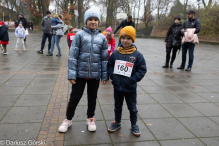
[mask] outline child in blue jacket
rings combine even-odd
[[[146,64],[145,60],[143,56],[136,48],[132,43],[136,42],[135,41],[135,36],[136,32],[134,28],[132,26],[128,26],[123,28],[120,32],[120,37],[121,43],[120,47],[118,47],[117,51],[116,49],[110,57],[108,64],[108,73],[111,79],[112,79],[112,83],[114,88],[114,92],[115,110],[114,108],[115,116],[115,120],[108,129],[109,132],[113,132],[120,128],[121,128],[122,107],[123,105],[124,98],[125,98],[130,114],[131,127],[132,131],[135,136],[140,136],[141,133],[137,124],[137,113],[138,111],[136,106],[137,102],[136,92],[137,86],[137,82],[138,82],[143,78],[146,73],[147,69],[146,68]]]

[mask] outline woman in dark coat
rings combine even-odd
[[[175,21],[170,27],[167,32],[165,39],[166,51],[166,61],[164,66],[162,67],[164,68],[168,68],[169,66],[169,61],[170,61],[170,68],[172,68],[173,63],[176,57],[176,54],[179,49],[180,49],[181,45],[181,36],[180,32],[182,25],[180,21],[181,21],[181,18],[179,17],[177,17],[173,20]],[[172,50],[172,55],[171,62],[170,60],[170,56]]]

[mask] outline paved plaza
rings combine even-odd
[[[181,64],[181,51],[177,57],[172,69],[162,69],[165,61],[165,48],[163,40],[155,39],[137,39],[135,44],[140,52],[144,55],[147,65],[147,73],[140,83],[138,83],[137,92],[138,124],[142,133],[140,137],[136,137],[130,132],[131,124],[129,120],[129,112],[124,102],[121,129],[113,133],[108,133],[107,128],[114,119],[114,110],[113,87],[109,80],[106,86],[100,85],[95,116],[97,128],[97,132],[88,132],[86,124],[86,113],[87,107],[86,90],[76,110],[75,116],[73,119],[73,124],[65,134],[58,132],[58,127],[65,118],[66,109],[71,88],[67,78],[68,49],[66,36],[61,39],[60,45],[62,49],[62,57],[55,56],[58,52],[55,46],[54,56],[50,57],[46,56],[47,52],[47,45],[46,43],[43,55],[35,53],[40,49],[41,43],[41,33],[31,34],[27,38],[26,51],[23,52],[21,43],[17,51],[14,51],[16,39],[13,33],[9,33],[10,37],[8,48],[8,55],[0,55],[0,145],[8,145],[4,142],[22,141],[26,142],[26,145],[32,145],[34,140],[45,142],[47,146],[78,145],[113,146],[215,146],[219,146],[219,46],[203,44],[196,45],[194,63],[191,73],[175,69]]]

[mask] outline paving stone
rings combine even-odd
[[[73,119],[71,120],[76,121],[86,121],[87,117],[87,108],[89,107],[85,106],[77,106],[75,113],[75,115]],[[101,111],[99,106],[97,104],[94,117],[95,119],[96,120],[103,120],[102,112]]]
[[[1,74],[0,79],[7,80],[14,75],[12,74]]]
[[[174,93],[177,97],[187,103],[192,103],[205,102],[209,102],[209,101],[202,97],[198,95],[199,93],[196,94],[196,93]],[[200,94],[206,94],[207,93],[200,93]]]
[[[197,103],[193,104],[189,104],[200,112],[204,114],[206,116],[219,116],[219,112],[217,111],[219,111],[219,107],[216,105],[212,103]]]
[[[1,122],[2,123],[21,123],[28,122],[26,123],[31,122],[42,122],[44,116],[46,111],[46,106],[41,106],[37,107],[12,107],[8,113],[6,115]]]
[[[98,94],[98,99],[101,105],[106,104],[113,104],[114,106],[114,95],[112,94]]]
[[[166,118],[171,117],[169,118],[174,117],[166,111],[163,107],[158,104],[147,104],[145,105],[138,105],[137,107],[139,112],[138,113],[141,118]]]
[[[12,79],[8,80],[4,85],[1,86],[12,87],[14,86],[15,87],[27,87],[32,80],[28,79],[30,80],[25,80],[21,79],[23,80],[19,79]]]
[[[187,85],[187,88],[191,91],[195,93],[207,93],[205,92],[209,93],[213,91],[211,90],[210,90],[202,86],[192,86],[188,87]]]
[[[14,105],[15,106],[39,106],[48,105],[48,103],[50,99],[50,95],[21,95]]]
[[[23,94],[51,94],[53,89],[53,86],[43,85],[34,85],[32,84],[28,86],[26,90],[25,90]]]
[[[195,136],[191,133],[179,122],[175,119],[174,118],[170,118],[168,119],[144,119],[144,122],[148,124],[153,124],[150,126],[148,126],[151,131],[158,140],[173,139],[193,138],[195,138]]]
[[[57,78],[57,74],[39,74],[34,78],[37,79],[51,79],[49,78],[53,79],[56,79]]]
[[[41,71],[39,70],[43,67],[25,67],[20,70],[21,71]]]
[[[131,130],[131,124],[129,120],[122,120],[121,123],[121,129],[120,129],[113,133],[110,133],[111,138],[114,143],[121,142],[129,142],[142,141],[151,140],[155,140],[155,139],[152,134],[151,134],[147,128],[143,123],[143,122],[139,120],[137,123],[139,127],[141,132],[141,136],[139,137],[134,136]],[[107,125],[108,127],[112,124],[111,123],[110,121],[107,121]]]
[[[196,93],[199,95],[208,100],[212,102],[219,102],[219,93]]]
[[[167,93],[167,91],[161,87],[155,87],[145,86],[141,86],[141,87],[145,92],[149,94],[152,93]]]
[[[20,141],[36,140],[38,135],[39,130],[41,126],[41,123],[25,123],[21,124],[0,124],[0,128],[1,130],[0,134],[1,140]]]
[[[4,86],[0,88],[0,91],[1,95],[18,95],[22,93],[25,89],[27,87],[6,87]]]
[[[175,96],[169,93],[164,93],[162,94],[150,94],[151,97],[155,99],[158,103],[185,103],[179,99]]]
[[[218,124],[219,124],[219,117],[209,117],[209,118]]]
[[[101,105],[101,107],[105,120],[107,120],[114,121],[115,119],[114,109],[114,105]],[[127,105],[123,105],[122,118],[123,119],[131,119],[129,118],[130,116],[129,111],[127,107]]]
[[[199,85],[203,86],[216,85],[213,81],[212,83],[212,80],[203,80],[199,79],[201,80],[193,80],[191,81]]]
[[[161,146],[157,143],[159,142],[154,141],[150,141],[148,142],[137,142],[123,143],[114,143],[114,146]]]
[[[211,90],[211,91],[219,93],[219,86],[207,86],[205,87]]]
[[[37,75],[33,74],[18,74],[14,75],[11,79],[31,79],[31,80]]]
[[[219,125],[216,124],[207,118],[205,117],[199,117],[195,118],[178,118],[179,121],[183,124],[193,133],[198,137],[208,137],[219,136]]]
[[[0,95],[0,99],[1,103],[0,101],[0,107],[3,107],[12,106],[19,96],[20,95]]]
[[[157,103],[153,98],[148,95],[150,94],[137,94],[137,104],[139,105],[151,103]]]
[[[71,126],[65,134],[65,138],[64,145],[75,145],[92,144],[110,143],[111,143],[111,141],[104,121],[96,121],[97,128],[96,132],[89,132],[87,129],[87,127],[86,122],[73,122],[72,126]]]
[[[162,107],[163,105],[165,109],[170,112],[173,116],[178,117],[193,117],[200,116],[204,116],[203,114],[199,113],[199,112],[188,105],[186,104],[162,104]]]
[[[201,138],[202,141],[208,146],[218,146],[219,142],[219,137],[215,138]]]
[[[55,84],[56,80],[57,79],[37,79],[35,78],[31,83],[31,85],[40,85],[38,86],[43,85],[48,85],[53,86]]]
[[[162,141],[158,141],[160,142],[162,146],[205,146],[205,144],[203,144],[200,140],[196,139],[183,139],[181,140],[172,140]]]
[[[10,108],[11,107],[0,107],[0,120],[3,118]]]
[[[192,92],[188,90],[184,87],[180,85],[176,85],[178,86],[164,86],[163,88],[168,91],[172,93],[185,93]]]

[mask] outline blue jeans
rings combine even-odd
[[[51,45],[51,41],[52,35],[51,34],[43,33],[42,38],[41,47],[41,51],[43,51],[47,37],[48,39],[48,44],[49,42],[48,47],[48,51],[50,51]]]
[[[114,90],[114,98],[115,104],[114,102],[115,110],[114,108],[115,116],[115,120],[118,124],[119,123],[121,122],[122,114],[122,110],[124,98],[125,98],[127,106],[128,106],[128,109],[130,113],[130,120],[132,125],[136,125],[137,119],[137,115],[138,111],[136,105],[137,103],[136,92],[125,92],[119,91],[115,89]]]
[[[189,60],[188,67],[191,68],[192,68],[194,57],[194,52],[195,44],[191,43],[186,43],[182,44],[182,61],[181,66],[185,67],[187,52],[188,49],[189,51]]]
[[[56,45],[58,49],[58,53],[61,54],[61,49],[59,44],[61,37],[61,36],[56,35],[52,35],[52,37],[51,44],[52,42],[51,47],[50,53],[53,54],[54,46],[56,42]]]

